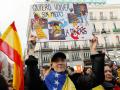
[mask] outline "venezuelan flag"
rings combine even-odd
[[[4,52],[14,63],[14,67],[13,80],[13,88],[16,90],[24,90],[24,82],[23,67],[23,63],[22,54],[22,50],[19,38],[17,32],[14,22],[7,28],[7,29],[3,34],[0,39],[0,51]]]
[[[69,77],[67,75],[65,83],[62,89],[63,90],[76,90],[75,86]]]
[[[58,73],[53,70],[51,70],[49,74],[45,77],[45,83],[48,89],[49,90],[76,90],[75,86],[71,80],[65,72],[61,73]]]

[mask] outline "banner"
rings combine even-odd
[[[35,4],[32,6],[32,8],[30,16],[31,21],[30,24],[31,25],[30,28],[31,33],[37,36],[38,40],[42,41],[57,40],[85,40],[90,39],[90,37],[92,34],[92,28],[88,21],[88,11],[87,6],[86,4],[72,3],[65,3],[55,2],[49,3],[51,2],[45,2],[47,3],[43,3]]]

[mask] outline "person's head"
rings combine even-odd
[[[58,52],[54,54],[51,60],[51,67],[57,72],[64,72],[66,70],[67,64],[66,59],[66,55],[65,54],[61,52]]]
[[[9,79],[11,80],[8,80],[8,86],[9,90],[13,90],[13,84],[12,86],[13,82],[13,79]]]
[[[113,77],[112,72],[112,70],[109,65],[105,65],[104,67],[104,71],[105,81],[112,81]]]
[[[43,76],[47,73],[50,68],[50,66],[46,65],[42,67],[42,72]]]
[[[88,67],[90,68],[87,68],[85,73],[88,74],[92,74],[92,68]]]
[[[113,61],[111,61],[111,67],[113,70],[117,69],[117,62]]]
[[[67,70],[68,74],[71,75],[74,73],[74,68],[72,67],[68,67]]]

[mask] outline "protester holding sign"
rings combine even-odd
[[[76,73],[71,76],[68,76],[66,71],[67,65],[66,59],[66,55],[64,53],[60,52],[55,53],[51,59],[51,68],[47,76],[46,76],[44,81],[40,80],[38,71],[37,67],[37,63],[36,59],[32,56],[31,55],[27,61],[26,60],[28,74],[27,74],[29,78],[28,77],[29,84],[27,85],[30,89],[28,90],[40,90],[38,89],[42,88],[42,90],[91,90],[93,87],[93,90],[103,90],[104,86],[104,83],[102,82],[106,81],[104,79],[104,58],[105,54],[97,54],[96,49],[97,43],[97,39],[95,36],[94,39],[91,40],[91,52],[95,55],[91,55],[92,64],[93,74],[89,75],[91,76],[87,76],[83,74],[76,75],[78,74]],[[76,78],[73,76],[77,76]]]

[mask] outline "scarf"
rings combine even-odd
[[[48,89],[49,90],[76,90],[74,85],[72,81],[70,79],[66,74],[65,72],[61,73],[56,72],[53,70],[52,69],[48,75],[47,75],[45,79],[45,83]]]

